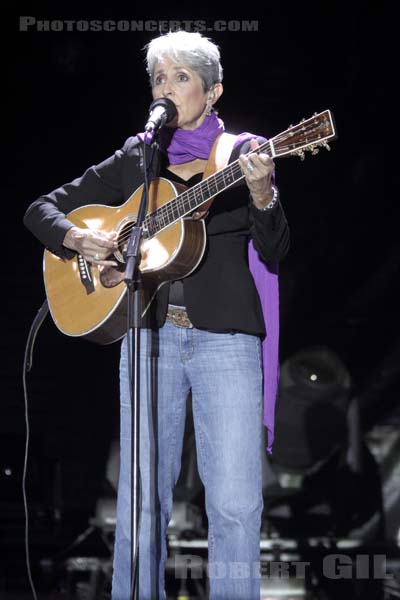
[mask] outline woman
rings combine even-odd
[[[248,245],[250,238],[262,262],[280,261],[288,251],[289,235],[286,220],[273,183],[274,163],[266,153],[243,155],[250,150],[256,150],[263,139],[249,134],[238,136],[230,160],[239,160],[250,195],[244,185],[236,185],[216,197],[206,218],[207,245],[202,261],[195,271],[184,279],[161,287],[153,303],[151,321],[142,331],[140,432],[141,512],[139,539],[139,600],[164,598],[165,536],[172,509],[172,493],[180,471],[187,395],[191,389],[199,472],[205,487],[208,522],[210,599],[259,600],[260,592],[258,569],[262,502],[261,477],[262,415],[262,382],[261,344],[266,332],[261,302],[249,268]],[[176,105],[177,118],[160,132],[159,175],[191,187],[200,181],[214,141],[225,128],[212,109],[223,91],[219,49],[210,41],[199,34],[180,31],[158,37],[147,45],[147,65],[153,98],[168,98]],[[141,135],[126,140],[124,147],[102,163],[87,170],[81,178],[39,199],[30,206],[25,217],[25,224],[53,252],[68,259],[77,252],[95,265],[114,265],[112,253],[116,248],[116,234],[74,227],[65,216],[71,209],[92,202],[117,206],[127,199],[142,181],[142,139]],[[127,372],[127,352],[125,339],[121,348],[121,464],[118,499],[112,599],[129,600],[130,589],[130,402]]]

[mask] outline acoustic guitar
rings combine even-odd
[[[90,204],[71,211],[66,217],[75,225],[82,228],[91,228],[118,232],[118,249],[112,254],[119,267],[102,267],[91,264],[78,254],[68,261],[56,256],[47,249],[44,253],[44,279],[47,298],[51,315],[58,329],[66,335],[80,337],[102,344],[112,343],[123,337],[126,331],[127,289],[124,280],[125,261],[124,256],[130,233],[138,213],[143,186],[140,186],[125,203],[118,207]],[[204,220],[194,217],[195,213],[210,204],[210,200],[245,177],[237,160],[189,189],[163,178],[158,178],[150,184],[148,211],[144,221],[140,268],[143,292],[143,315],[145,314],[159,288],[168,281],[184,278],[195,270],[202,258],[206,243],[206,232]],[[329,149],[328,141],[337,137],[332,115],[328,109],[270,138],[255,151],[266,153],[273,158],[294,155],[303,159],[306,151],[316,154],[321,146]]]

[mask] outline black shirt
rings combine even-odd
[[[260,211],[251,204],[247,187],[240,182],[216,197],[205,220],[207,239],[204,255],[197,269],[183,280],[184,299],[188,315],[195,327],[214,330],[238,331],[261,336],[265,336],[265,326],[258,294],[248,264],[248,244],[250,237],[261,259],[266,262],[277,262],[284,258],[289,248],[289,230],[282,206],[279,202],[269,211]],[[142,183],[143,163],[142,145],[136,136],[127,140],[122,148],[100,164],[92,166],[79,178],[38,199],[29,206],[24,218],[24,223],[50,251],[65,258],[70,258],[75,255],[61,244],[66,233],[72,224],[65,215],[77,207],[92,203],[116,206],[126,201]],[[170,286],[166,284],[159,290],[149,312],[147,325],[161,327],[165,320]],[[230,162],[236,160],[240,153],[249,152],[249,141],[232,151]],[[159,153],[161,160],[160,176],[165,173],[165,157]],[[259,138],[260,143],[264,142],[264,138]]]

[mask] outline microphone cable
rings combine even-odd
[[[26,378],[26,374],[32,369],[33,355],[33,348],[38,331],[49,311],[48,303],[46,299],[40,308],[32,324],[29,332],[25,349],[23,368],[23,382],[24,402],[25,418],[26,434],[25,449],[22,482],[22,490],[25,519],[25,534],[24,538],[25,548],[25,555],[27,574],[34,600],[38,600],[38,598],[32,577],[30,560],[29,543],[29,515],[26,488],[27,469],[29,450],[30,432],[27,389]]]

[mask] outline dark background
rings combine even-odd
[[[20,484],[25,435],[22,371],[24,347],[31,323],[44,299],[41,246],[21,224],[24,212],[33,199],[72,179],[122,146],[126,138],[143,129],[151,100],[142,49],[158,32],[60,32],[18,31],[18,15],[32,15],[38,19],[156,19],[205,20],[212,29],[214,20],[258,20],[258,31],[206,32],[221,48],[225,90],[217,108],[229,132],[252,131],[270,138],[297,122],[329,107],[333,113],[339,135],[329,153],[324,150],[302,162],[294,157],[276,159],[277,181],[291,230],[291,251],[281,266],[281,361],[306,346],[325,345],[337,352],[351,373],[355,393],[366,397],[365,428],[372,426],[394,408],[398,395],[398,282],[400,259],[397,198],[384,199],[383,134],[391,121],[383,102],[382,57],[378,51],[382,27],[381,3],[265,3],[262,9],[250,3],[247,8],[212,11],[206,7],[154,10],[127,5],[55,5],[43,2],[37,10],[21,3],[7,21],[10,38],[5,49],[3,143],[6,161],[3,176],[3,227],[8,241],[3,257],[3,302],[1,335],[0,476],[5,538],[10,544],[23,524]],[[118,434],[117,370],[119,345],[100,347],[61,335],[48,316],[36,339],[33,370],[28,377],[31,448],[29,480],[33,535],[42,536],[42,546],[55,544],[46,537],[46,524],[56,513],[72,525],[67,538],[84,527],[100,490],[111,439]],[[14,566],[21,553],[16,542]]]

